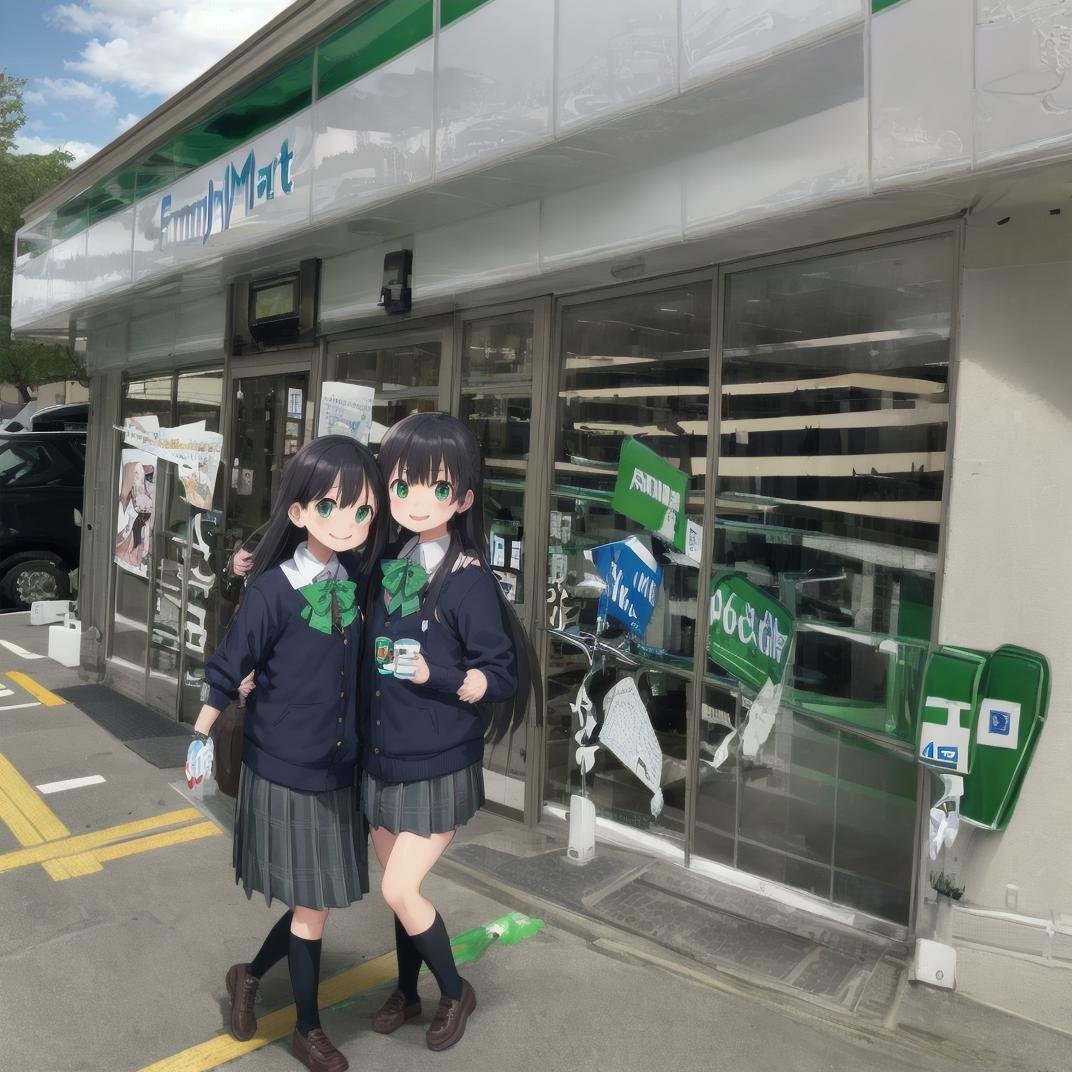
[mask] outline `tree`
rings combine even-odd
[[[10,332],[10,319],[15,235],[21,224],[23,210],[66,176],[73,160],[72,155],[59,149],[47,154],[14,154],[15,139],[26,119],[22,95],[25,82],[0,70],[0,382],[7,382],[17,387],[24,401],[29,401],[31,389],[51,381],[74,378],[84,381],[85,373],[78,359],[68,346],[12,340]]]

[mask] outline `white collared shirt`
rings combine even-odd
[[[418,537],[414,537],[405,545],[400,553],[400,558],[407,559],[416,562],[422,566],[430,577],[438,567],[445,557],[450,543],[450,533],[438,539],[420,542]]]
[[[298,546],[292,558],[282,563],[280,567],[289,583],[296,590],[319,581],[331,579],[345,580],[348,576],[346,571],[333,552],[327,563],[321,563],[309,549],[307,541],[302,541]]]

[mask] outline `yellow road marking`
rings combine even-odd
[[[258,1018],[258,1033],[247,1042],[238,1042],[228,1034],[221,1035],[143,1068],[139,1072],[205,1072],[287,1036],[293,1031],[296,1020],[295,1006],[291,1005]],[[395,953],[391,952],[352,968],[322,982],[319,989],[318,999],[320,1007],[327,1007],[392,980],[398,975]]]
[[[0,786],[0,819],[8,828],[21,846],[39,845],[44,840],[38,831],[15,804],[7,793]]]
[[[10,671],[6,673],[7,678],[19,685],[46,706],[63,706],[67,701],[51,692],[28,675],[20,671]]]
[[[102,871],[104,867],[89,853],[48,860],[41,866],[54,881],[63,881],[70,878],[84,876]]]
[[[202,819],[202,814],[197,808],[183,808],[160,815],[111,827],[104,830],[71,837],[0,854],[0,873],[30,865],[80,855],[117,841],[135,837],[148,831]]]
[[[0,790],[14,807],[34,829],[38,836],[35,840],[24,840],[16,830],[17,822],[9,821],[14,818],[10,810],[5,810],[2,816],[21,845],[32,845],[42,841],[51,841],[70,836],[70,831],[44,802],[31,785],[23,778],[6,757],[0,754]]]
[[[105,862],[152,851],[169,846],[182,844],[208,837],[220,835],[222,831],[210,820],[195,825],[183,827],[179,829],[106,846],[87,853],[63,858],[52,863],[61,865],[67,873],[51,875],[57,882],[102,870],[101,865]]]

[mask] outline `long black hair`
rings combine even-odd
[[[434,614],[440,592],[459,555],[467,554],[477,559],[481,567],[490,572],[484,526],[483,462],[479,444],[470,428],[459,419],[439,411],[413,413],[391,427],[382,439],[378,459],[385,482],[391,482],[397,469],[409,483],[431,484],[437,482],[441,468],[445,469],[457,500],[462,500],[470,490],[474,496],[470,509],[454,515],[448,523],[450,540],[445,557],[431,579],[423,604]],[[535,650],[494,574],[504,622],[513,642],[518,673],[518,689],[511,702],[481,704],[489,716],[488,737],[495,744],[524,721],[531,693],[534,704],[534,719],[542,719],[543,697],[542,682]]]
[[[340,506],[356,503],[366,491],[374,506],[374,515],[367,542],[360,550],[361,560],[358,588],[362,603],[373,570],[381,557],[390,515],[385,485],[379,468],[369,450],[348,436],[328,435],[309,442],[290,459],[283,472],[278,493],[273,501],[269,520],[256,549],[250,574],[251,581],[267,570],[292,557],[299,544],[306,538],[305,531],[292,523],[288,515],[289,507],[295,503],[305,506],[327,496],[338,479],[340,485],[339,496]]]

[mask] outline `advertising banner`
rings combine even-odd
[[[752,688],[759,691],[770,681],[774,687],[780,685],[788,661],[794,627],[792,611],[748,581],[744,575],[733,571],[720,571],[712,580],[709,617],[708,652],[711,659]]]
[[[684,509],[688,478],[685,473],[671,465],[656,453],[635,439],[626,437],[622,444],[612,505],[615,510],[644,526],[648,530],[683,552],[686,546],[686,520]]]
[[[342,382],[329,381],[322,385],[317,435],[346,435],[367,446],[369,442],[372,426],[372,412],[375,393],[374,388]]]
[[[635,536],[625,540],[597,546],[586,553],[607,585],[600,599],[599,616],[613,618],[623,623],[636,636],[643,635],[652,616],[662,577],[662,568],[655,560],[648,548]]]
[[[211,509],[224,438],[220,433],[206,431],[203,422],[170,428],[160,427],[156,417],[140,417],[128,420],[122,430],[125,443],[163,461],[173,462],[177,467],[184,498],[196,509]]]
[[[917,757],[922,765],[963,775],[971,770],[974,747],[971,730],[979,707],[983,677],[987,661],[985,654],[966,649],[941,647],[930,654],[924,679],[917,735]]]
[[[151,454],[135,449],[122,450],[118,505],[118,514],[115,547],[115,560],[118,566],[126,571],[148,579],[155,517],[156,495],[156,460]]]

